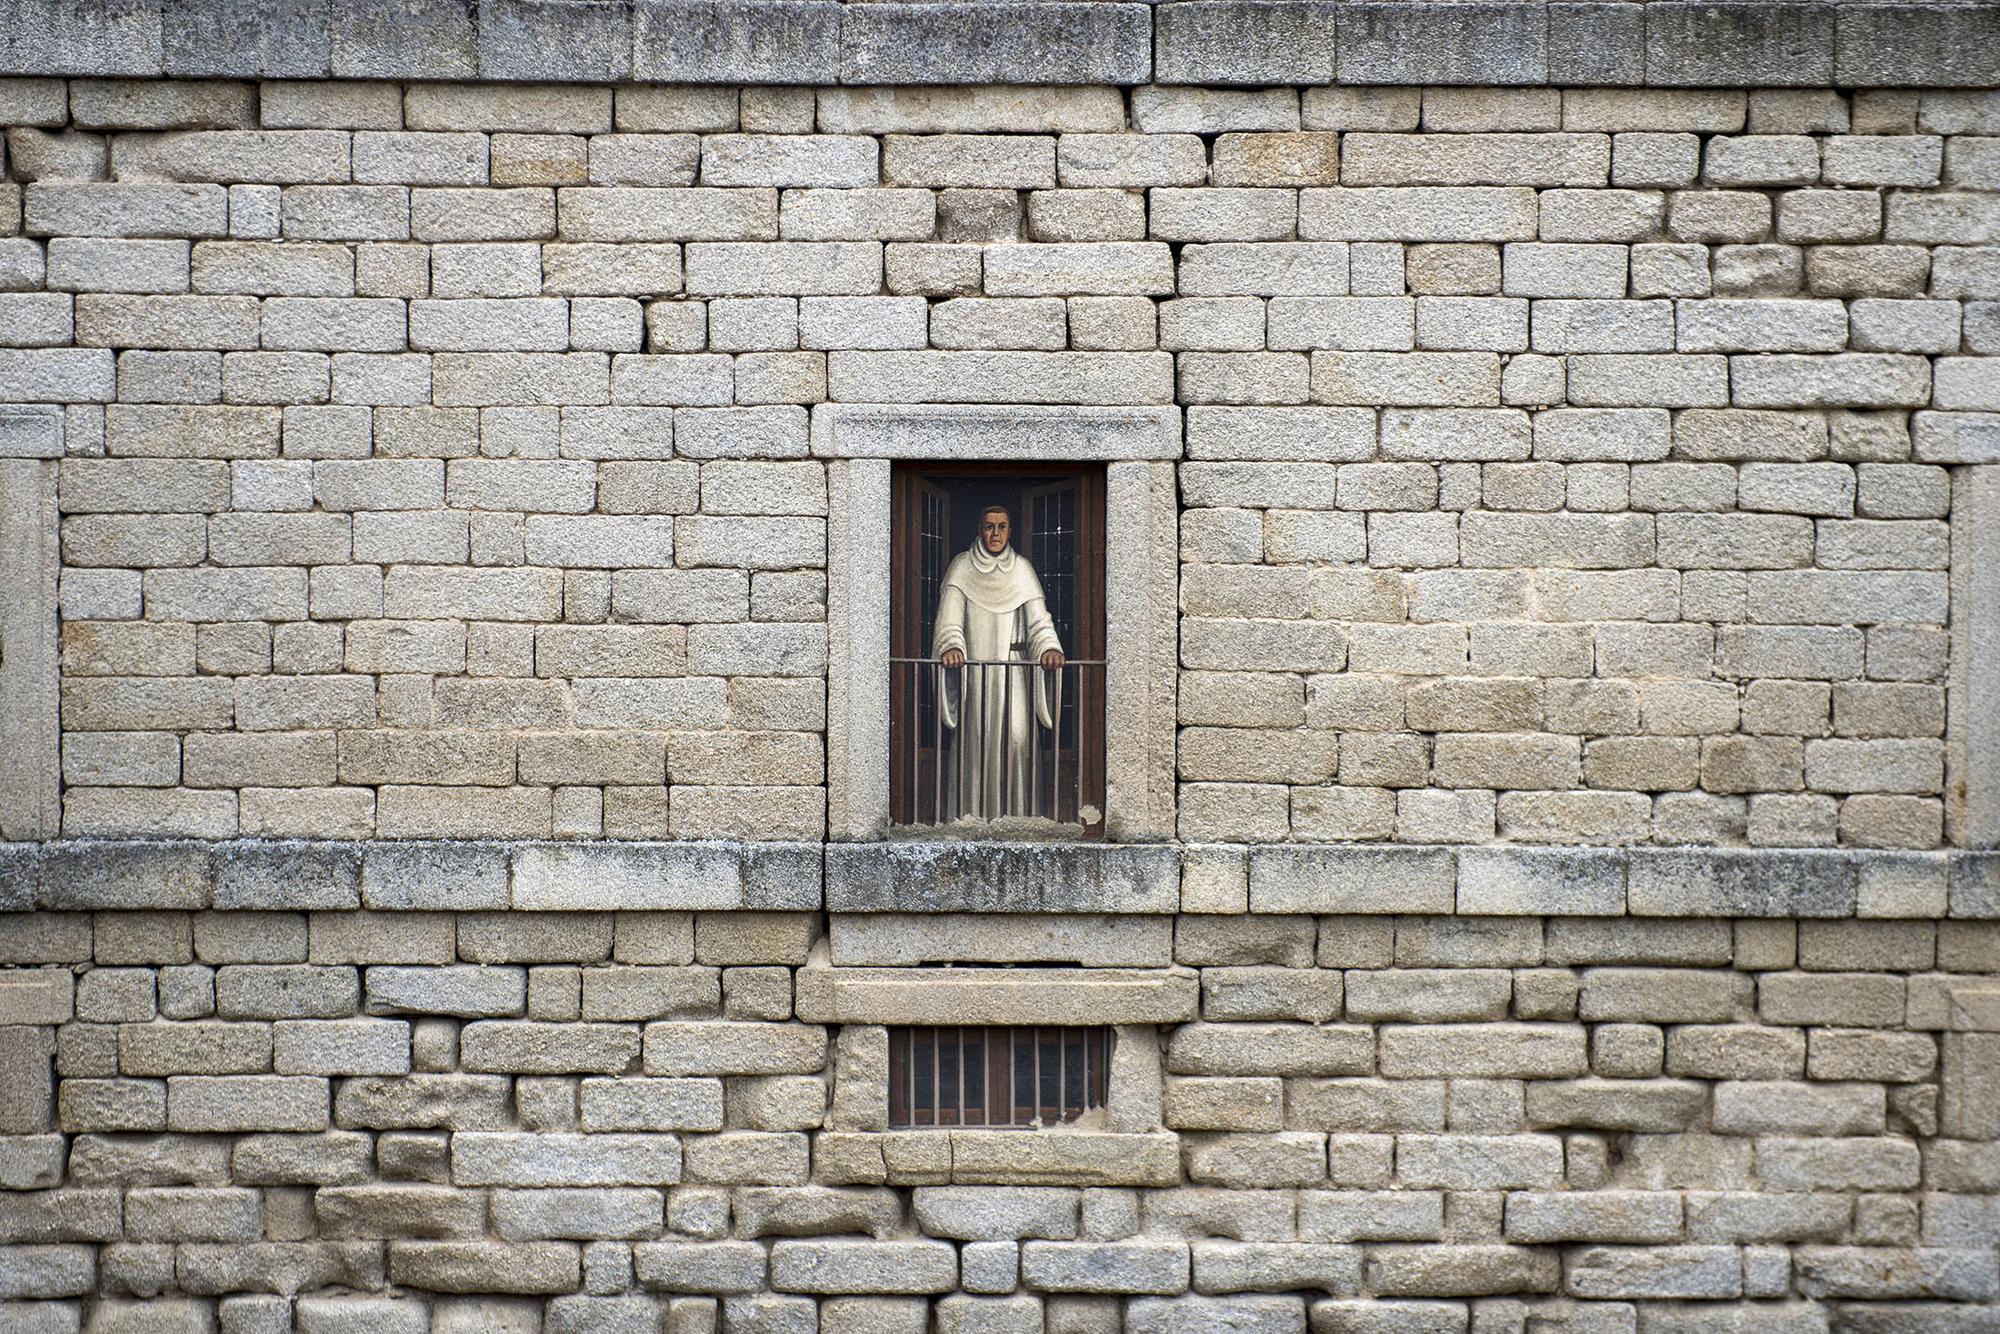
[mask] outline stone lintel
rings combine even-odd
[[[1388,0],[1184,0],[1158,5],[1111,0],[942,0],[848,4],[817,0],[351,0],[331,6],[307,0],[5,0],[0,3],[0,74],[31,76],[301,78],[866,85],[1122,85],[1162,83],[1254,86],[1340,84],[1600,85],[1698,87],[1989,87],[2000,83],[2000,6],[1978,3],[1814,3],[1807,0],[1552,0],[1459,0],[1451,5]]]
[[[874,968],[840,969],[822,966],[802,968],[797,974],[795,1007],[798,1018],[809,1023],[848,1024],[1085,1025],[1182,1023],[1195,1019],[1198,1008],[1198,982],[1193,970],[949,968]]]
[[[148,910],[605,911],[829,911],[835,962],[844,966],[1032,960],[1098,967],[1159,967],[1169,962],[1172,914],[1216,911],[1201,876],[1191,880],[1196,901],[1183,902],[1183,864],[1243,866],[1250,914],[1931,919],[2000,919],[2000,851],[1909,852],[1846,849],[1578,848],[1505,846],[1061,844],[984,842],[754,843],[698,842],[386,842],[101,840],[0,843],[0,912]]]
[[[839,403],[818,405],[812,410],[812,452],[821,457],[968,461],[1025,459],[1072,462],[1178,459],[1182,453],[1180,410],[1173,407],[1075,407],[1024,405],[970,406]]]

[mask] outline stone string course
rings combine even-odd
[[[1384,0],[1172,0],[1158,4],[1086,0],[939,0],[913,3],[825,0],[183,0],[13,0],[0,11],[0,74],[150,77],[824,84],[1395,84],[1707,86],[1989,87],[2000,83],[2000,16],[1990,4],[1647,0],[1458,0],[1445,4]]]
[[[1523,847],[1332,847],[1025,845],[968,842],[879,844],[154,842],[76,840],[40,845],[0,844],[0,913],[142,909],[460,911],[776,910],[945,914],[1408,913],[1514,916],[2000,919],[2000,852],[1923,853],[1706,849],[1542,849]]]

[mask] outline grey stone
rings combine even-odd
[[[1662,1246],[1649,1248],[1595,1247],[1572,1253],[1566,1264],[1569,1291],[1575,1295],[1596,1298],[1724,1298],[1742,1295],[1742,1267],[1737,1248],[1717,1246]]]
[[[168,1079],[168,1125],[171,1130],[195,1133],[218,1133],[264,1131],[322,1131],[328,1128],[329,1091],[327,1078],[252,1074],[231,1076],[175,1075]]]
[[[546,1294],[573,1292],[580,1284],[580,1254],[572,1244],[474,1241],[397,1241],[389,1244],[389,1278],[395,1284],[432,1291],[477,1293]]]
[[[33,1135],[56,1129],[53,1116],[55,1089],[52,1061],[55,1046],[51,1029],[25,1026],[0,1026],[0,1135]]]
[[[1014,405],[985,407],[822,404],[813,408],[811,434],[813,452],[821,457],[916,459],[1046,459],[1068,461],[1179,458],[1181,451],[1180,412],[1174,408],[1109,408]]]
[[[1189,1249],[1184,1241],[1136,1240],[1117,1242],[1030,1241],[1023,1246],[1022,1275],[1028,1285],[1049,1292],[1124,1293],[1172,1295],[1188,1289],[1190,1269]]]
[[[681,1151],[679,1137],[669,1134],[595,1134],[488,1132],[462,1131],[452,1137],[452,1171],[454,1183],[463,1186],[575,1187],[672,1184],[680,1179]]]
[[[2000,462],[2000,413],[1922,411],[1914,416],[1914,439],[1917,460],[1925,462],[1974,464]]]
[[[1078,1226],[1078,1191],[1065,1187],[919,1187],[912,1196],[916,1219],[926,1235],[965,1241],[1033,1239],[1064,1240],[1076,1237]]]
[[[656,1334],[662,1327],[663,1304],[657,1299],[640,1296],[601,1296],[569,1295],[554,1298],[547,1303],[546,1334]]]
[[[1021,83],[1128,84],[1145,82],[1152,67],[1152,15],[1148,5],[1064,0],[994,0],[988,3],[936,0],[930,3],[877,3],[844,7],[840,29],[840,82],[855,84]]]
[[[1625,858],[1620,851],[1607,849],[1545,850],[1521,848],[1466,848],[1458,851],[1457,911],[1466,914],[1536,914],[1597,917],[1623,914],[1625,907]]]
[[[833,912],[980,912],[1023,913],[1062,912],[1173,913],[1179,904],[1179,858],[1173,849],[1163,847],[965,843],[895,843],[872,845],[828,845],[826,867],[826,904]]]
[[[1250,901],[1252,912],[1387,913],[1452,912],[1456,866],[1450,849],[1341,847],[1337,848],[1253,848],[1250,855]]]
[[[764,1286],[767,1262],[762,1248],[746,1242],[728,1241],[697,1242],[669,1241],[641,1245],[635,1249],[637,1279],[647,1287],[669,1291],[689,1291],[722,1294],[754,1293]]]
[[[1636,85],[1644,81],[1645,21],[1643,4],[1615,2],[1553,3],[1549,4],[1548,61],[1550,83],[1566,85]]]
[[[880,1189],[809,1187],[750,1187],[737,1190],[733,1203],[734,1232],[738,1237],[805,1236],[860,1234],[883,1239],[899,1231],[903,1207],[896,1193]],[[987,1194],[1006,1195],[1006,1190]]]
[[[967,1024],[1160,1024],[1190,1021],[1196,1017],[1197,989],[1193,973],[1119,970],[1115,977],[1097,970],[1037,970],[1030,974],[1004,969],[833,969],[808,967],[797,972],[796,1014],[806,1022],[834,1024],[903,1024],[945,1019]]]
[[[61,457],[64,450],[64,424],[60,409],[23,407],[0,410],[0,459],[52,459]]]
[[[513,853],[513,906],[519,909],[564,911],[626,909],[692,910],[742,907],[741,864],[734,848],[715,844],[524,845]]]
[[[181,78],[225,78],[320,79],[330,72],[332,8],[326,0],[259,0],[254,4],[234,0],[181,0],[161,7],[164,73]]]
[[[370,909],[425,910],[503,909],[508,906],[508,855],[504,848],[491,845],[436,843],[390,843],[367,846],[362,864],[360,890],[363,904]]]
[[[632,76],[640,81],[674,83],[829,84],[839,82],[841,5],[825,0],[636,0]]]
[[[39,460],[62,452],[61,421],[47,413],[9,413],[0,418],[0,635],[8,647],[0,663],[0,839],[53,838],[59,831],[59,650],[57,636],[57,547],[56,464]],[[25,882],[1,871],[0,902],[12,902]],[[31,907],[32,900],[14,906]]]
[[[1546,5],[1475,0],[1448,6],[1363,1],[1341,7],[1338,31],[1338,82],[1345,84],[1419,84],[1512,85],[1543,83],[1547,77],[1549,16]]]
[[[958,1287],[957,1249],[944,1241],[910,1240],[788,1239],[774,1242],[770,1255],[771,1286],[783,1291],[829,1294],[856,1293],[944,1293]]]
[[[1545,962],[1554,965],[1592,964],[1727,965],[1733,960],[1733,942],[1729,922],[1712,920],[1675,921],[1611,917],[1599,918],[1556,919],[1547,925]]]
[[[834,912],[828,921],[831,959],[836,966],[896,966],[931,963],[1069,963],[1089,967],[1163,966],[1173,960],[1173,918],[1162,915],[1017,914],[1013,913],[969,914]]]
[[[60,1134],[10,1137],[0,1148],[0,1189],[23,1191],[46,1189],[61,1184],[68,1141]]]
[[[36,0],[12,0],[0,8],[0,68],[11,74],[154,77],[162,72],[162,40],[160,6],[155,0],[87,0],[55,8]]]
[[[1187,0],[1154,8],[1154,80],[1162,84],[1224,84],[1267,85],[1327,83],[1334,75],[1336,5],[1325,0]]]
[[[332,26],[331,64],[335,78],[396,79],[467,79],[477,74],[476,8],[462,0],[356,0],[342,5],[340,21]]]
[[[217,849],[214,865],[214,908],[222,909],[348,909],[360,907],[361,850],[350,846],[301,842],[276,843],[228,843]]]
[[[736,849],[741,864],[742,906],[747,909],[766,910],[815,911],[821,907],[824,872],[822,851],[818,844],[745,844]]]
[[[479,0],[477,15],[479,73],[482,79],[625,83],[632,75],[634,15],[627,5],[598,3],[593,0]]]
[[[1954,482],[1951,530],[1951,643],[1950,710],[1947,727],[1947,824],[1952,842],[1987,848],[2000,843],[2000,738],[2000,722],[1990,710],[1970,706],[2000,686],[2000,577],[1994,568],[1996,517],[2000,517],[2000,468],[1961,468]],[[1954,915],[2000,915],[2000,869],[1990,856],[1953,864],[1951,907]],[[2000,417],[1994,418],[1994,436],[2000,445]]]
[[[1858,900],[1859,873],[1854,858],[1839,853],[1764,849],[1755,851],[1678,849],[1672,850],[1634,849],[1629,855],[1628,909],[1636,916],[1852,917]]]
[[[198,844],[126,842],[78,842],[51,846],[42,854],[43,904],[44,908],[82,910],[129,908],[158,909],[187,909],[208,907],[211,890],[210,852]]]
[[[1298,1295],[1273,1295],[1222,1297],[1138,1298],[1129,1303],[1125,1328],[1133,1334],[1202,1334],[1217,1330],[1239,1331],[1243,1334],[1297,1334],[1305,1329],[1305,1300]],[[1281,1253],[1341,1250],[1354,1255],[1354,1268],[1358,1279],[1358,1255],[1345,1248],[1294,1246],[1270,1248],[1280,1254],[1270,1257],[1282,1265]],[[1284,1276],[1274,1280],[1286,1286],[1323,1286],[1292,1281],[1304,1275],[1279,1271]],[[1328,1284],[1326,1289],[1349,1293],[1355,1289],[1351,1284],[1335,1288]],[[1196,1250],[1198,1272],[1203,1256]],[[1259,1268],[1266,1263],[1260,1255]]]
[[[391,1077],[365,1077],[342,1080],[336,1094],[335,1119],[340,1126],[384,1130],[426,1129],[495,1130],[512,1123],[511,1082],[507,1077],[430,1074]]]
[[[1955,918],[2000,919],[2000,852],[1957,852],[1951,858],[1949,890],[1950,915]]]
[[[1988,6],[1943,4],[1899,6],[1858,4],[1837,6],[1834,82],[1844,87],[1961,87],[1990,88],[2000,83],[2000,13]]]
[[[334,1286],[376,1291],[385,1284],[380,1242],[182,1244],[177,1249],[176,1275],[179,1286],[188,1292],[207,1295],[254,1290],[288,1293]]]
[[[1719,4],[1666,0],[1647,5],[1647,83],[1660,86],[1823,86],[1833,82],[1835,18],[1834,7],[1819,4],[1729,0]]]

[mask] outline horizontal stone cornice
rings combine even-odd
[[[2000,851],[1917,852],[1674,847],[1572,848],[1514,846],[1059,844],[976,842],[803,843],[652,842],[379,842],[66,840],[0,844],[0,912],[139,910],[615,911],[781,911],[1163,915],[1183,911],[1265,914],[1410,914],[1507,916],[2000,919]],[[1183,905],[1183,870],[1201,881],[1200,895]]]
[[[586,82],[877,84],[1489,84],[1493,85],[1971,87],[2000,85],[2000,6],[1975,3],[1930,4],[1556,0],[1546,3],[1403,0],[1002,0],[848,4],[832,0],[120,0],[0,0],[0,74],[53,76],[409,79]]]

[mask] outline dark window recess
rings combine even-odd
[[[1109,1030],[1096,1027],[893,1027],[889,1029],[890,1083],[889,1115],[890,1127],[1029,1127],[1070,1122],[1104,1105],[1108,1070]]]
[[[1023,817],[1070,826],[1091,837],[1102,834],[1104,778],[1104,472],[1101,466],[929,464],[897,467],[893,475],[891,686],[891,819],[898,825],[948,825],[957,821]],[[1013,545],[1036,570],[1067,662],[1057,673],[1019,663],[974,662],[952,672],[930,656],[945,571],[953,558],[973,544],[983,507],[1005,504],[1014,519]],[[955,728],[947,723],[940,700],[972,683],[1009,705],[996,729]],[[997,781],[975,796],[966,777],[990,764],[986,747],[998,747],[1013,725],[1012,700],[1017,693],[1023,702],[1020,721],[1029,752],[1020,772],[991,758]],[[1050,725],[1044,725],[1038,711],[1025,705],[1033,682],[1050,692]]]

